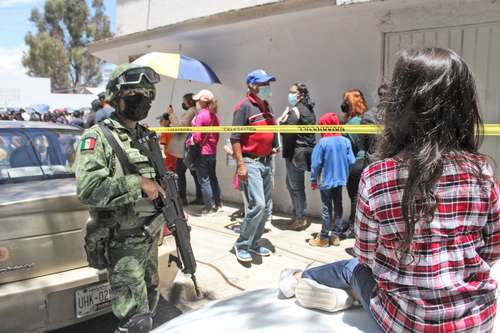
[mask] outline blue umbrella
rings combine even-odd
[[[219,79],[213,70],[207,65],[202,61],[187,57],[188,56],[181,55],[179,70],[179,79],[189,80],[201,82],[210,84],[221,83]]]

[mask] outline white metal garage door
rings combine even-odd
[[[406,48],[425,47],[430,47],[434,46],[452,49],[464,58],[474,73],[481,107],[485,123],[500,123],[500,22],[494,23],[445,28],[386,33],[385,38],[384,69],[384,76],[390,79],[397,56],[398,51]],[[487,137],[484,142],[482,151],[492,157],[500,164],[500,137]]]

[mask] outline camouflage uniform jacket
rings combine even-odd
[[[136,227],[141,218],[157,214],[151,201],[143,198],[140,183],[140,176],[135,174],[125,174],[119,161],[98,125],[94,126],[84,132],[79,149],[76,173],[77,187],[77,194],[80,200],[88,206],[93,219],[100,220],[93,213],[107,210],[116,212],[121,228],[124,229]],[[142,176],[152,179],[155,177],[155,172],[147,157],[141,154],[138,149],[132,147],[132,143],[149,130],[138,124],[135,130],[126,129],[113,115],[111,118],[104,120],[104,124],[110,128],[115,138],[119,143],[128,157],[130,162],[135,165]]]

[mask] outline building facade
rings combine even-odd
[[[251,69],[262,68],[276,76],[271,103],[278,116],[287,105],[287,91],[290,84],[299,81],[309,86],[318,117],[325,112],[340,112],[342,94],[345,90],[355,88],[363,90],[370,108],[376,104],[376,90],[379,84],[390,76],[398,50],[411,47],[434,46],[452,48],[464,57],[475,72],[482,110],[486,123],[500,123],[500,2],[487,0],[388,0],[384,1],[326,0],[214,0],[208,1],[186,0],[117,0],[118,37],[92,44],[90,49],[93,54],[107,61],[119,64],[151,51],[180,52],[209,64],[224,84],[210,87],[219,99],[219,111],[222,124],[231,124],[233,106],[245,95],[245,76]],[[174,90],[172,105],[180,112],[181,95],[207,87],[199,83],[178,81],[164,78],[160,84],[158,97],[147,121],[154,126],[155,118],[171,103],[170,96]],[[291,205],[285,185],[285,170],[283,160],[277,158],[274,195],[275,209],[289,212]],[[218,170],[224,199],[237,202],[241,196],[232,189],[233,166],[226,166],[224,152],[219,144]],[[499,160],[500,154],[499,140],[490,137],[485,140],[483,152]],[[309,212],[314,215],[320,214],[319,194],[308,191]]]

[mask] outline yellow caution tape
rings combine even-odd
[[[149,128],[158,133],[191,133],[195,132],[202,133],[312,133],[335,133],[368,134],[377,134],[382,133],[383,126],[379,125],[337,125],[333,126],[327,125],[275,125],[271,126],[212,126],[190,127],[161,127]],[[484,130],[483,134],[489,136],[500,136],[500,124],[485,124],[483,130]]]
[[[190,133],[194,132],[203,133],[321,133],[332,132],[345,133],[368,134],[375,134],[381,132],[381,128],[376,125],[340,125],[336,126],[322,125],[274,125],[272,126],[212,126],[190,127],[164,127],[152,128],[150,129],[158,133]]]
[[[500,124],[484,124],[483,131],[483,133],[482,134],[486,136],[500,136]]]

